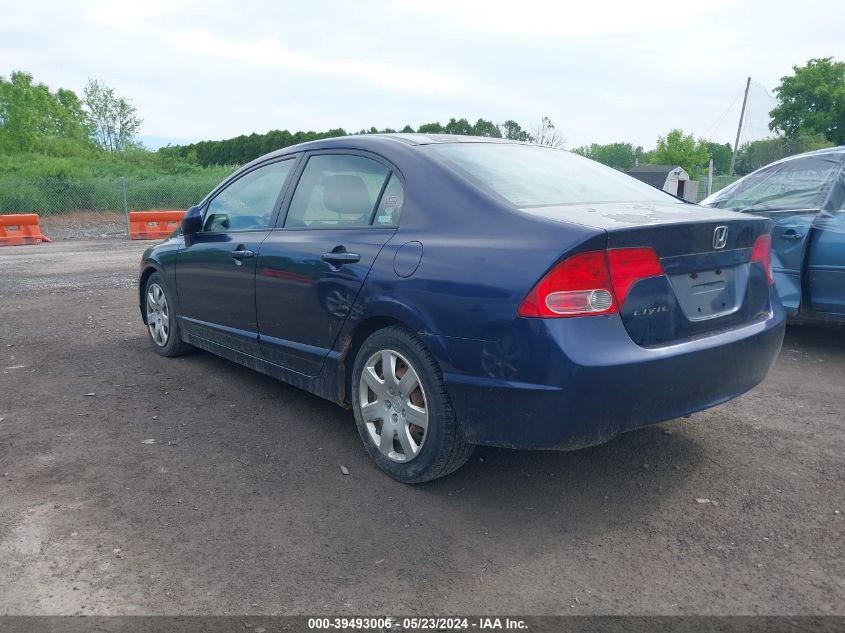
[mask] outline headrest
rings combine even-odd
[[[340,175],[325,176],[323,180],[324,187],[323,192],[323,201],[326,208],[332,212],[341,213],[359,213],[368,214],[372,212],[373,202],[365,184],[360,176],[348,174]]]

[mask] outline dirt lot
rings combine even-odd
[[[53,240],[82,239],[113,238],[128,237],[127,218],[124,213],[103,211],[97,212],[71,211],[58,214],[47,214],[40,218],[40,225],[44,234]]]
[[[841,330],[791,329],[767,381],[753,392],[714,410],[624,436],[606,445],[569,454],[480,449],[469,464],[450,478],[416,488],[394,483],[369,464],[348,411],[203,352],[171,361],[153,353],[136,309],[134,283],[143,243],[106,240],[0,248],[0,614],[382,613],[661,614],[845,614],[844,483],[845,338]]]

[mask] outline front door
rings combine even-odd
[[[262,243],[269,234],[284,185],[296,161],[292,158],[263,165],[247,172],[226,186],[206,206],[202,231],[186,240],[186,245],[177,253],[176,270],[176,284],[180,307],[180,323],[190,335],[200,337],[223,346],[256,356],[260,356],[255,305],[255,265]]]
[[[258,259],[256,281],[256,301],[261,350],[265,359],[306,375],[316,375],[320,370],[355,302],[364,281],[379,252],[394,233],[404,200],[402,183],[386,164],[366,156],[342,153],[326,153],[310,156],[293,194],[282,228],[272,231],[263,244]]]

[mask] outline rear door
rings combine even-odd
[[[262,243],[269,234],[274,221],[283,188],[295,165],[295,157],[261,165],[243,174],[216,194],[206,206],[202,231],[189,239],[176,256],[176,284],[180,307],[180,320],[187,333],[251,355],[260,356],[255,303],[255,262]]]
[[[257,262],[256,299],[260,346],[265,359],[306,375],[316,375],[320,370],[355,302],[362,285],[377,255],[395,231],[404,201],[404,189],[400,178],[389,164],[374,156],[362,153],[329,151],[310,154],[302,169],[295,189],[290,195],[286,216],[279,219],[279,228],[272,231],[263,244]]]
[[[845,314],[845,209],[834,212],[821,212],[816,218],[810,240],[806,279],[807,280],[810,308],[815,311],[837,314]]]

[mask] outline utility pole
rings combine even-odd
[[[712,158],[710,158],[709,163],[708,169],[707,186],[706,191],[708,198],[712,193],[714,163]]]
[[[734,171],[740,137],[747,101],[750,85],[751,77],[747,77],[747,81],[738,126],[735,143],[733,149],[732,157],[730,165],[729,174],[727,175],[733,175]]]

